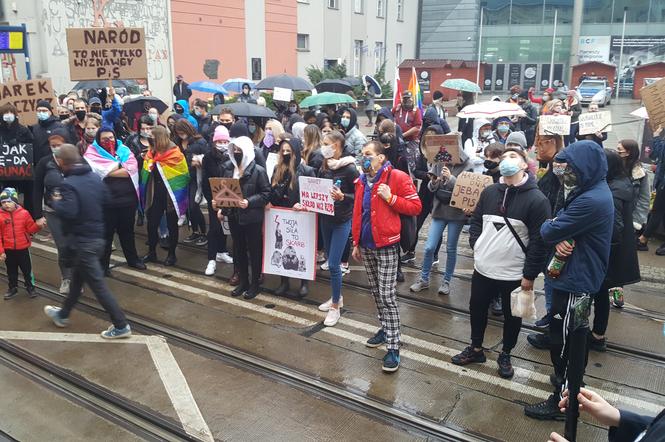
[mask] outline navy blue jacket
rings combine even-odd
[[[563,209],[559,211],[554,219],[546,221],[541,228],[541,235],[546,244],[553,246],[560,242],[570,239],[576,240],[575,248],[559,278],[549,280],[553,288],[570,293],[597,293],[607,273],[613,228],[614,206],[612,194],[606,181],[606,176],[608,168],[606,156],[603,149],[594,141],[584,140],[573,143],[560,152],[554,159],[559,162],[566,162],[571,166],[577,178],[577,188],[568,195]]]
[[[654,137],[652,143],[652,150],[650,154],[650,158],[656,161],[657,167],[654,179],[654,185],[657,190],[665,189],[665,134],[661,133],[659,137]]]
[[[87,241],[104,238],[104,229],[103,206],[107,198],[107,188],[103,183],[100,177],[94,173],[88,164],[76,164],[66,174],[60,189],[61,199],[53,199],[51,206],[59,217],[66,221],[63,225],[67,236],[77,241]]]
[[[665,409],[659,415],[654,418],[646,416],[640,416],[635,413],[624,410],[620,410],[620,422],[618,427],[610,427],[608,437],[609,442],[613,442],[634,441],[641,433],[645,432],[642,442],[665,442]]]

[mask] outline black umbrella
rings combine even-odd
[[[76,83],[72,90],[102,89],[109,86],[108,80],[87,80],[85,81],[80,81]],[[126,88],[139,84],[134,80],[112,80],[112,86],[115,88]]]
[[[360,86],[362,83],[361,79],[357,77],[348,76],[341,79],[345,81],[348,83],[353,87],[358,86]]]
[[[255,88],[258,89],[273,89],[277,87],[288,89],[295,91],[311,91],[314,87],[310,82],[300,77],[287,75],[288,74],[281,74],[279,75],[271,76],[264,79],[257,84]]]
[[[339,79],[326,79],[316,84],[315,89],[320,93],[324,92],[343,93],[347,92],[353,89],[353,87],[347,81]]]
[[[127,115],[135,115],[138,113],[146,113],[152,107],[156,108],[161,115],[169,106],[159,98],[151,96],[140,96],[125,100],[123,105],[123,109]]]
[[[269,108],[250,103],[236,102],[237,103],[221,104],[214,107],[211,113],[215,115],[219,115],[223,108],[230,108],[233,112],[235,116],[242,117],[265,118],[276,118],[276,114]]]

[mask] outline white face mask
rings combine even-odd
[[[228,150],[228,144],[230,143],[216,143],[215,146],[218,151],[223,152],[227,152]]]
[[[3,115],[3,120],[7,123],[13,123],[15,120],[15,115],[12,113],[7,113]]]
[[[333,157],[335,152],[333,145],[323,145],[321,148],[321,152],[323,156],[325,159],[329,159]]]

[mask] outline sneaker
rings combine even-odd
[[[409,290],[413,292],[419,292],[425,290],[429,288],[429,281],[425,281],[421,279],[419,279],[419,280],[410,286]]]
[[[532,333],[527,336],[527,341],[534,347],[538,349],[545,350],[549,350],[551,343],[550,339],[549,334],[545,333]]]
[[[606,342],[606,338],[598,339],[594,337],[592,332],[589,331],[587,343],[590,351],[591,350],[604,353],[607,349]]]
[[[440,262],[438,258],[432,262],[432,267],[438,267],[439,263]]]
[[[450,282],[445,280],[444,280],[438,290],[438,294],[443,295],[449,295],[450,293]]]
[[[656,250],[655,254],[659,256],[665,256],[665,243],[664,243]]]
[[[227,264],[233,264],[233,259],[229,254],[228,252],[223,252],[221,253],[217,253],[216,256],[216,260],[217,262],[221,262]]]
[[[343,276],[350,273],[350,270],[349,263],[341,263],[340,268]]]
[[[534,326],[541,329],[545,329],[548,328],[552,318],[552,314],[548,313],[547,314],[537,321],[535,322]]]
[[[167,250],[170,248],[170,239],[167,235],[167,237],[160,237],[159,242],[160,249],[161,248]]]
[[[18,295],[18,288],[14,287],[9,289],[8,290],[4,296],[4,300],[9,300],[13,298]]]
[[[163,264],[166,266],[173,266],[176,264],[177,260],[176,255],[173,253],[169,253]]]
[[[240,284],[235,287],[232,291],[231,294],[233,297],[237,297],[244,294],[247,289],[248,289],[249,285],[248,283],[243,283],[245,284]]]
[[[644,243],[637,239],[637,251],[649,251],[649,248],[647,243]]]
[[[495,298],[491,303],[490,309],[493,316],[502,316],[503,314],[502,306],[502,302],[501,298]]]
[[[45,314],[52,320],[57,327],[63,328],[69,325],[69,320],[66,318],[61,318],[60,316],[61,308],[49,305],[48,305],[43,308]]]
[[[529,417],[541,420],[555,420],[560,421],[565,419],[565,415],[560,410],[559,405],[559,395],[551,394],[546,401],[531,405],[526,405],[524,408],[525,415]]]
[[[193,243],[197,246],[205,246],[208,244],[208,240],[206,236],[204,235],[200,235],[199,238]]]
[[[327,260],[320,266],[320,269],[324,271],[328,271],[329,269],[329,264]]]
[[[367,340],[366,345],[367,347],[374,348],[378,347],[384,344],[386,341],[385,333],[383,329],[379,329],[375,335],[371,338]]]
[[[407,253],[403,255],[400,259],[400,262],[403,264],[410,264],[415,263],[415,252],[407,252]]]
[[[467,365],[471,363],[484,363],[486,360],[483,350],[477,351],[474,350],[473,346],[467,346],[460,354],[456,355],[451,358],[453,364],[462,366]]]
[[[398,370],[400,361],[399,350],[388,350],[383,359],[382,371],[391,373]]]
[[[328,311],[325,319],[323,323],[325,326],[330,327],[336,325],[340,318],[340,308],[334,308],[330,307]]]
[[[199,234],[195,232],[191,234],[184,239],[183,242],[187,243],[191,243],[196,242],[199,238]]]
[[[611,291],[613,305],[618,308],[623,308],[624,306],[624,293],[623,288],[614,288],[609,290]]]
[[[207,276],[211,276],[215,274],[216,268],[216,261],[214,260],[210,260],[207,265],[207,266],[205,270],[205,275]]]
[[[132,334],[130,326],[128,325],[121,329],[116,328],[116,327],[112,325],[106,330],[101,333],[101,337],[105,339],[116,339],[129,338]]]
[[[400,282],[405,282],[405,278],[403,273],[399,268],[397,271],[396,277],[396,281],[402,283]]]
[[[36,289],[34,285],[28,285],[26,288],[27,293],[29,298],[36,298],[37,296]]]
[[[325,253],[326,252],[321,251],[317,252],[317,264],[320,264],[326,262],[326,258]]]
[[[514,370],[512,366],[511,361],[510,355],[502,351],[498,357],[497,361],[498,367],[498,372],[501,377],[507,379],[512,378],[514,374]]]
[[[327,301],[320,305],[319,305],[318,309],[323,312],[327,312],[331,309],[332,303],[332,298]],[[343,299],[341,296],[339,302],[338,306],[340,310],[343,308]]]
[[[65,295],[69,293],[69,292],[71,281],[70,279],[63,279],[60,286],[59,291],[59,293]]]

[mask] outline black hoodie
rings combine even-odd
[[[270,201],[274,206],[291,208],[300,200],[299,187],[299,182],[298,178],[301,176],[315,176],[315,171],[312,167],[302,164],[301,157],[302,146],[300,140],[294,138],[280,142],[280,150],[283,143],[288,143],[291,147],[295,161],[297,165],[294,178],[287,172],[280,183],[271,182],[271,192]],[[293,180],[293,186],[290,185]]]
[[[34,125],[30,126],[31,131],[34,138],[33,143],[33,153],[34,163],[37,164],[42,157],[51,155],[51,151],[48,140],[53,131],[59,128],[64,128],[64,126],[58,117],[51,115],[47,120],[41,121]],[[74,140],[66,139],[65,141],[69,143],[75,144]]]

